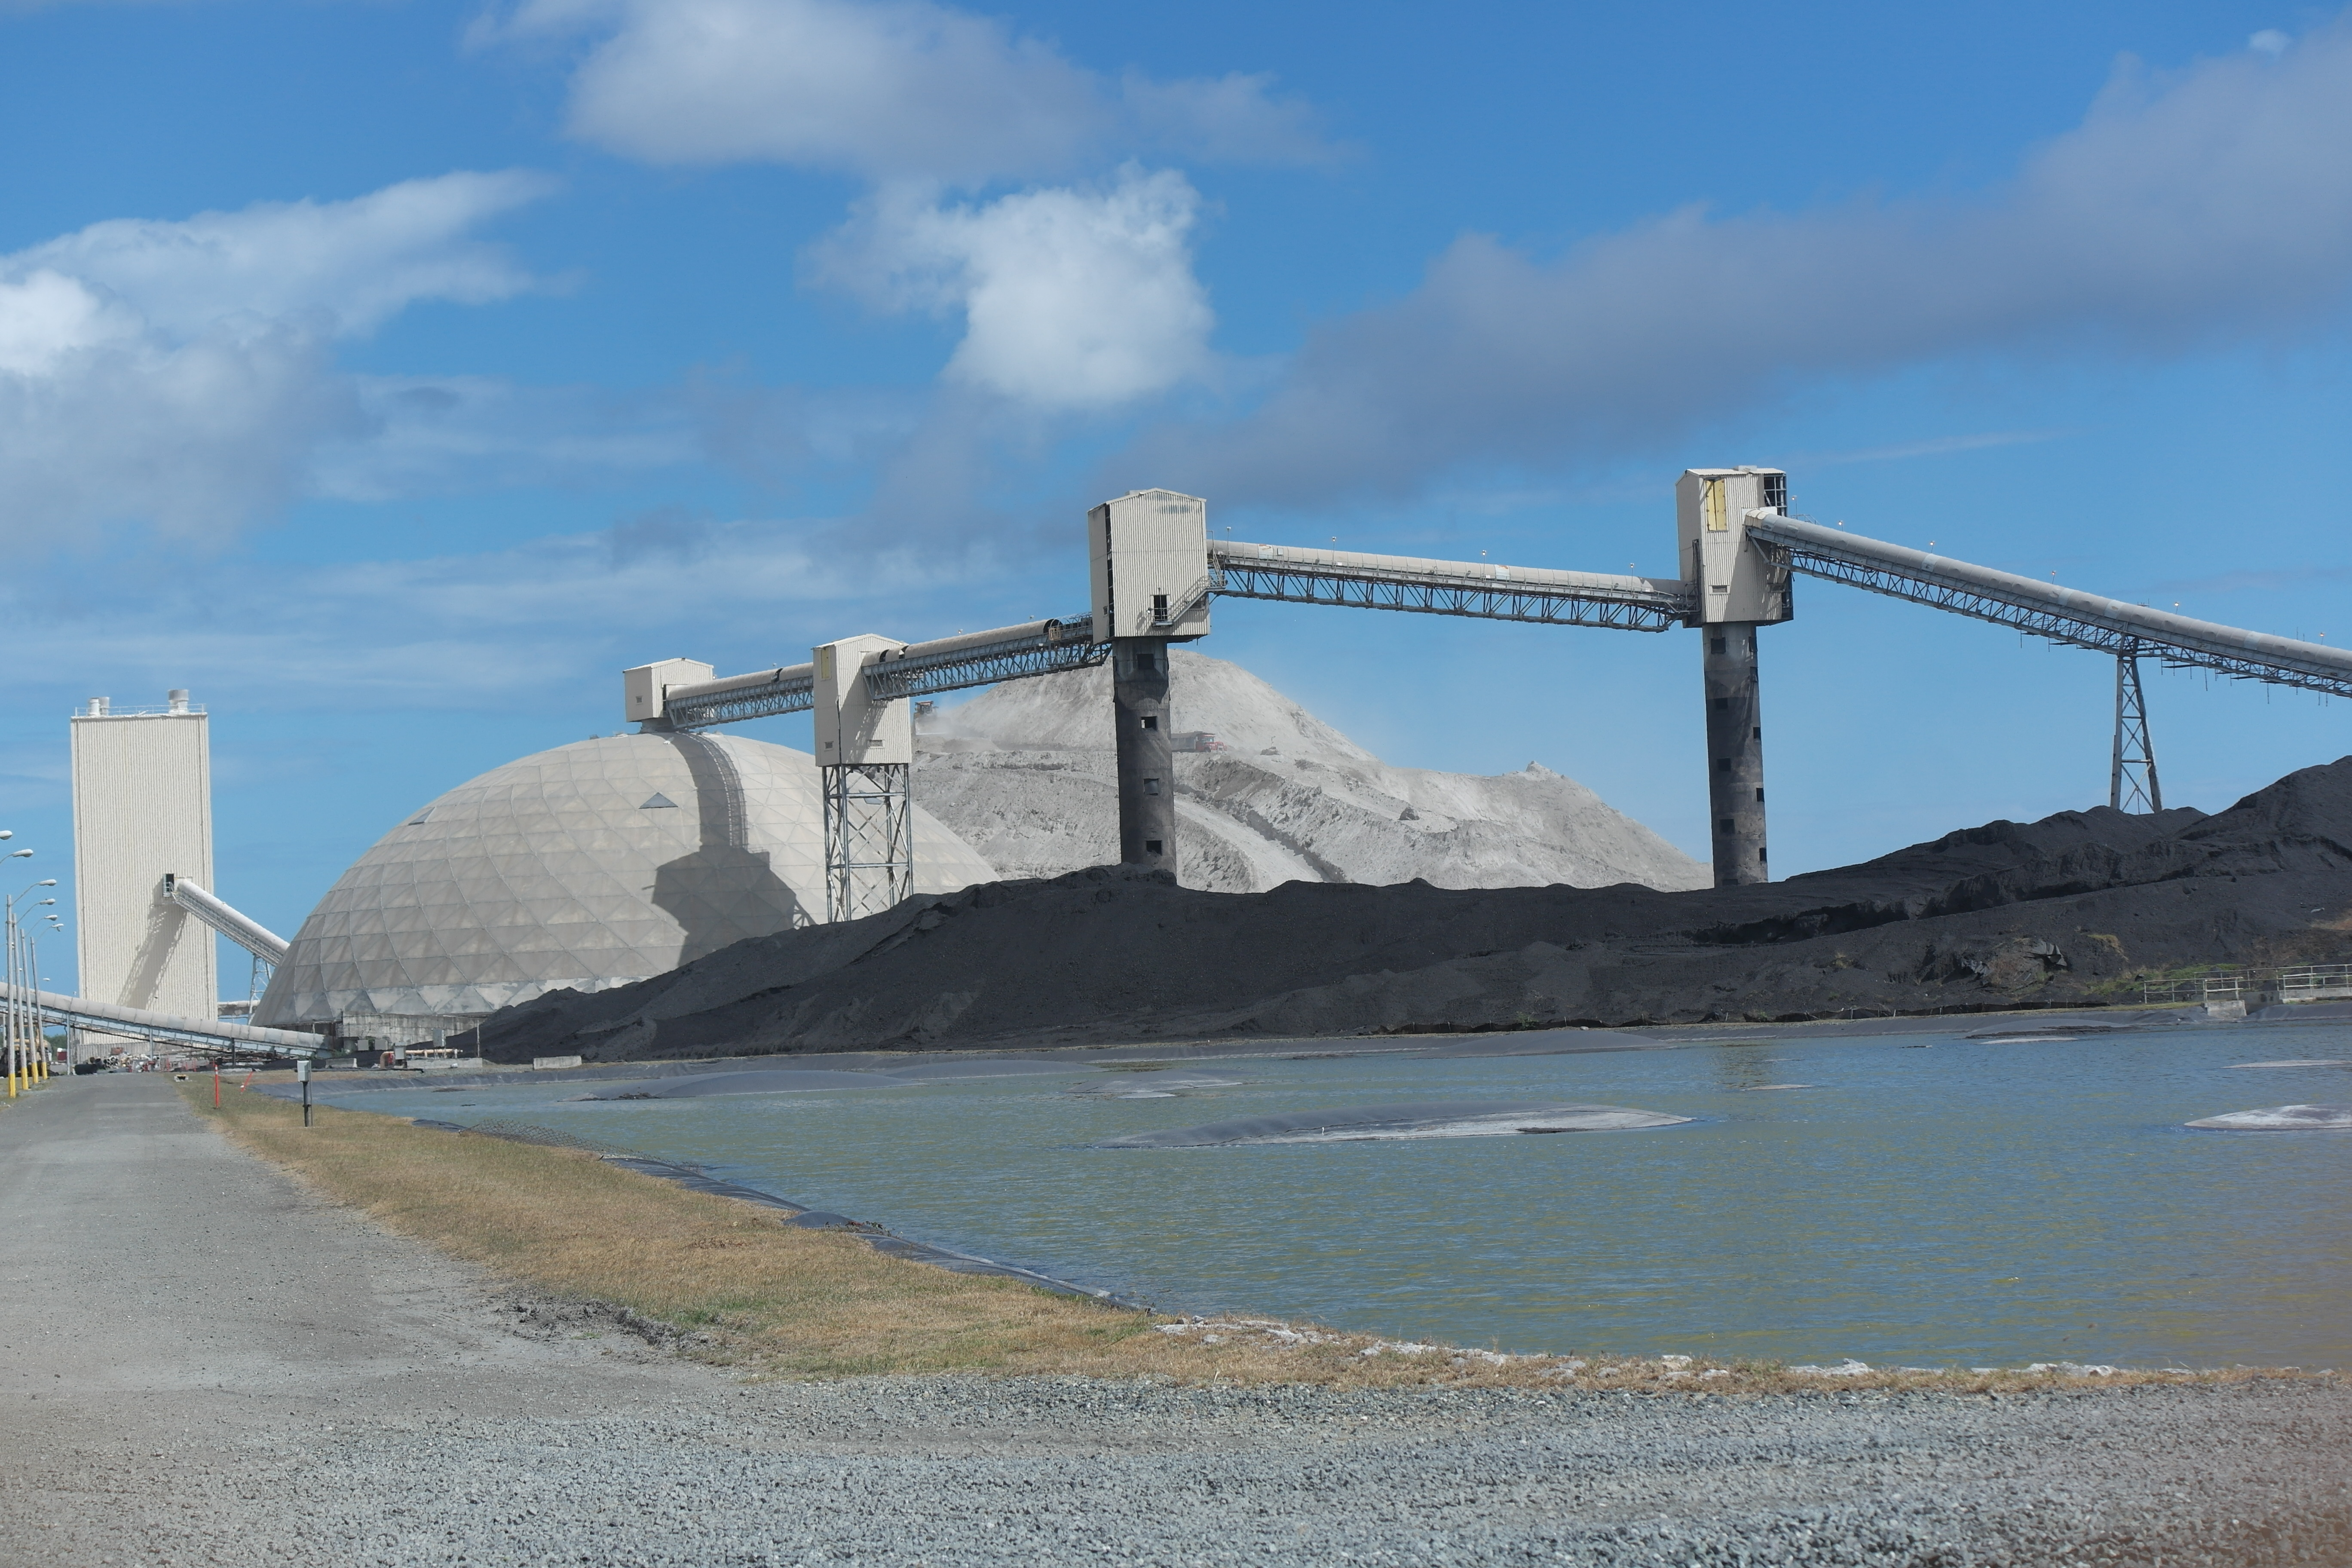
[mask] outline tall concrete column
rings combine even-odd
[[[1701,627],[1715,878],[1717,888],[1769,881],[1756,623],[1721,622]]]
[[[1175,785],[1169,701],[1169,664],[1167,644],[1159,638],[1115,638],[1112,663],[1121,862],[1177,871]]]

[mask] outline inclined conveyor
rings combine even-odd
[[[1645,632],[1700,630],[1717,883],[1767,879],[1758,629],[1793,616],[1792,577],[1802,574],[1884,594],[2115,657],[2118,679],[2110,803],[2118,808],[2162,809],[2139,677],[2139,658],[2331,695],[2352,696],[2352,650],[2219,625],[1866,537],[1790,514],[1783,472],[1756,468],[1687,470],[1676,485],[1678,578],[1344,552],[1209,538],[1204,500],[1167,490],[1135,491],[1093,509],[1087,521],[1094,599],[1089,615],[1034,621],[909,645],[868,636],[820,646],[811,662],[716,679],[706,667],[679,659],[628,671],[627,711],[647,730],[693,730],[814,709],[819,720],[818,762],[827,772],[827,864],[836,910],[866,909],[852,887],[874,865],[842,847],[859,835],[849,816],[864,809],[901,824],[912,749],[903,713],[908,698],[1110,663],[1123,860],[1174,869],[1174,783],[1165,647],[1207,635],[1213,598],[1241,598]],[[910,856],[911,837],[892,825],[880,837]],[[906,868],[890,860],[888,887],[907,886]],[[666,674],[688,670],[702,678],[665,684]]]

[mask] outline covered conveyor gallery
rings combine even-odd
[[[815,758],[824,773],[827,918],[847,920],[891,907],[913,886],[911,699],[1111,661],[1121,860],[1173,871],[1178,865],[1167,645],[1206,637],[1216,596],[1654,633],[1681,628],[1698,632],[1715,874],[1719,887],[1769,879],[1759,631],[1792,617],[1791,578],[1803,574],[1964,615],[2114,658],[2117,668],[2110,804],[2126,811],[2163,809],[2141,691],[2139,658],[2335,695],[2352,696],[2352,651],[2216,625],[1864,537],[1793,515],[1783,470],[1743,467],[1686,469],[1675,485],[1677,578],[1664,578],[1318,550],[1209,538],[1204,500],[1164,489],[1137,490],[1093,508],[1086,523],[1092,600],[1087,613],[913,644],[867,634],[816,646],[808,662],[719,679],[710,665],[672,658],[625,671],[625,716],[646,731],[689,731],[804,710],[815,715]]]

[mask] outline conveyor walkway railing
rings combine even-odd
[[[2339,696],[2352,696],[2352,650],[2236,628],[2068,588],[1769,511],[1755,511],[1745,518],[1748,534],[1791,570],[2020,629],[2049,639],[2126,658],[2147,653],[2173,667],[2209,668],[2234,678],[2255,679]]]
[[[1683,625],[1694,610],[1694,595],[1680,580],[1276,546],[1213,539],[1208,546],[1213,578],[1210,591],[1218,595],[1658,633]]]
[[[863,678],[870,698],[885,700],[995,684],[1001,681],[1093,666],[1109,656],[1108,645],[1093,642],[1090,614],[1029,622],[916,644],[881,655],[866,667]],[[694,730],[812,710],[814,704],[815,666],[805,663],[702,682],[668,686],[664,692],[664,721],[670,730]]]
[[[899,647],[872,635],[820,648],[852,647],[869,705],[1093,666],[1119,654],[1114,686],[1122,854],[1172,865],[1164,776],[1173,765],[1164,740],[1136,741],[1137,733],[1167,732],[1164,644],[1207,634],[1206,599],[1244,598],[1630,631],[1702,630],[1711,808],[1719,882],[1761,880],[1766,858],[1757,629],[1790,618],[1790,574],[1831,580],[2113,656],[2118,661],[2110,801],[2117,809],[2163,809],[2138,659],[2352,698],[2352,649],[2222,626],[1852,533],[1786,514],[1787,476],[1776,468],[1687,469],[1677,485],[1677,552],[1688,562],[1685,577],[1664,578],[1305,548],[1208,538],[1204,500],[1166,490],[1134,491],[1093,510],[1088,527],[1097,603],[1087,616],[1041,620]],[[817,707],[818,668],[805,664],[660,689],[647,727],[692,730]],[[869,736],[861,770],[891,769],[891,792],[910,789],[911,742],[894,741],[907,760],[877,760]],[[828,815],[827,874],[856,870],[836,847]],[[842,714],[859,705],[834,687]]]
[[[806,710],[814,706],[814,665],[804,663],[742,675],[666,688],[663,719],[656,727],[676,730],[692,730]]]
[[[886,652],[866,668],[864,678],[868,697],[878,701],[971,688],[1097,665],[1109,656],[1110,645],[1095,643],[1090,613],[1042,620],[911,645],[895,653]]]

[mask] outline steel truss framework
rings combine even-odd
[[[2148,727],[2138,665],[2137,646],[2117,657],[2116,712],[2111,782],[2111,807],[2126,812],[2150,813],[2162,811],[2161,794]]]
[[[784,674],[781,679],[767,685],[725,693],[700,702],[690,701],[669,707],[665,716],[673,729],[694,730],[812,710],[814,706],[814,677],[808,674]]]
[[[887,656],[867,666],[864,677],[869,700],[887,700],[971,688],[1097,665],[1109,656],[1111,645],[1093,643],[1091,614],[1045,622],[999,640],[930,651],[917,644],[903,655]]]
[[[1683,625],[1695,607],[1687,595],[1629,593],[1622,596],[1537,583],[1402,572],[1229,555],[1217,560],[1212,592],[1224,596],[1658,633]]]
[[[864,676],[869,698],[887,700],[995,684],[1002,681],[1091,667],[1108,658],[1109,645],[1092,642],[1090,614],[1007,628],[1004,637],[943,639],[946,646],[920,645],[868,664]],[[808,710],[814,708],[814,677],[806,666],[782,668],[768,683],[673,701],[665,714],[670,728],[694,730]]]
[[[913,875],[913,839],[910,804],[910,767],[903,763],[853,763],[823,766],[825,866],[829,922],[838,922],[887,910],[911,894]]]
[[[2152,655],[2169,668],[2205,668],[2232,678],[2259,680],[2336,696],[2352,697],[2352,676],[2284,654],[2267,657],[2217,640],[2189,636],[2169,638],[2117,616],[2112,618],[1995,590],[1958,574],[1901,566],[1858,550],[1848,555],[1819,542],[1776,535],[1769,521],[1751,518],[1748,528],[1762,548],[1790,570],[2011,627],[2063,644],[2095,649],[2123,659]]]

